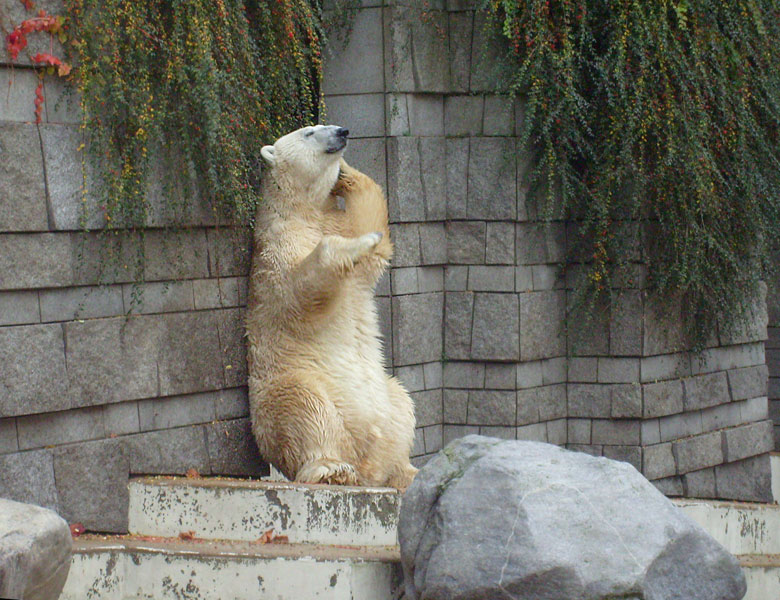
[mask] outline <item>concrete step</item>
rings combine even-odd
[[[328,600],[391,600],[396,597],[402,581],[397,547],[339,547],[296,544],[263,544],[243,542],[141,538],[131,536],[97,537],[75,539],[71,571],[59,600],[83,600],[91,597],[106,600],[137,600],[142,599],[169,600],[256,600],[260,598],[279,600],[299,600],[313,598]]]
[[[771,555],[780,554],[780,507],[776,504],[765,504],[707,500],[675,499],[675,504],[686,514],[701,526],[730,552],[736,555]]]
[[[129,485],[129,531],[133,534],[149,536],[177,537],[181,532],[192,531],[198,538],[255,541],[272,527],[275,535],[286,535],[291,543],[367,546],[384,546],[397,544],[397,526],[400,497],[396,489],[297,484],[275,481],[254,481],[220,478],[149,477],[132,480]]]
[[[738,557],[746,578],[747,586],[747,593],[742,600],[776,600],[780,598],[780,555],[744,555]]]

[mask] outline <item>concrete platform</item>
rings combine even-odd
[[[288,482],[254,481],[220,478],[191,479],[176,477],[152,477],[132,480],[129,485],[129,531],[134,534],[155,536],[176,537],[183,531],[192,531],[201,538],[253,541],[261,537],[266,530],[273,528],[275,534],[288,536],[291,543],[328,544],[366,546],[373,545],[384,546],[397,544],[397,525],[400,497],[396,489],[294,484]]]
[[[402,582],[397,547],[341,547],[294,544],[266,544],[201,540],[147,539],[130,536],[108,537],[92,537],[75,540],[71,571],[59,600],[83,600],[91,597],[106,600],[136,600],[140,599],[171,600],[255,600],[268,597],[277,600],[299,600],[313,598],[328,600],[391,600]]]

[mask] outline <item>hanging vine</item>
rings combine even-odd
[[[543,202],[547,217],[574,219],[580,226],[571,260],[587,270],[579,291],[581,300],[603,297],[621,285],[638,250],[649,269],[649,282],[660,296],[680,298],[687,334],[698,349],[718,326],[728,331],[746,320],[771,259],[780,229],[780,146],[777,139],[780,120],[780,6],[772,0],[678,0],[602,2],[598,0],[483,0],[483,6],[509,43],[511,88],[526,104],[522,138],[537,150],[538,160],[534,175],[534,192]]]

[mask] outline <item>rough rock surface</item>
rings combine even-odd
[[[399,535],[407,598],[431,600],[474,600],[492,598],[527,600],[739,600],[746,594],[746,582],[736,559],[676,507],[629,464],[570,451],[545,443],[508,441],[471,435],[452,442],[422,468],[404,496],[400,516]]]
[[[29,504],[0,499],[0,597],[28,600],[55,600],[64,586],[70,568],[71,548],[71,534],[67,523],[53,511]]]

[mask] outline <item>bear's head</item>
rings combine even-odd
[[[339,161],[347,144],[348,129],[333,125],[315,125],[296,130],[280,138],[272,145],[266,145],[261,150],[261,154],[271,167],[271,178],[278,184],[283,182],[299,191],[306,190],[310,193],[327,195],[335,184],[339,173]]]

